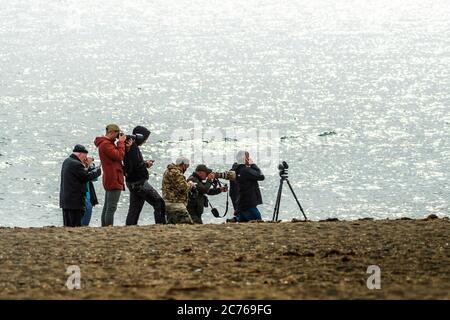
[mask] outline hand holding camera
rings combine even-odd
[[[86,161],[87,167],[91,167],[94,163],[95,159],[92,157],[87,157]]]
[[[208,174],[207,179],[210,183],[211,182],[215,179],[215,173],[211,172],[212,173]]]
[[[127,140],[127,136],[124,134],[123,133],[119,133],[118,141],[123,143]]]
[[[196,189],[197,185],[198,184],[191,181],[188,181],[188,185],[190,190],[195,189]]]
[[[88,157],[83,160],[82,161],[83,165],[87,168],[90,168],[94,163],[94,158],[92,157]]]
[[[127,149],[128,150],[129,150],[134,142],[134,140],[132,139],[126,139],[125,141],[125,145]]]

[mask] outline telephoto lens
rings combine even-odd
[[[136,140],[140,140],[144,138],[145,137],[141,134],[133,134],[125,136],[127,137],[127,141],[129,139]]]
[[[236,172],[234,171],[226,171],[224,172],[215,172],[214,175],[215,175],[215,179],[223,179],[231,181],[234,181],[236,178]]]

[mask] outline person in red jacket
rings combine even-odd
[[[125,190],[123,166],[123,161],[125,154],[125,147],[126,135],[120,135],[120,129],[116,124],[111,124],[106,127],[106,132],[105,136],[97,137],[94,142],[98,150],[100,159],[102,164],[103,174],[103,184],[105,191],[105,200],[101,220],[102,226],[112,226],[114,223],[114,217],[120,197],[121,192]]]

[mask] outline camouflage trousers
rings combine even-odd
[[[187,210],[186,206],[182,203],[176,203],[166,202],[166,209],[167,223],[170,224],[193,224],[193,223],[192,219]]]

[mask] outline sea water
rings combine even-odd
[[[63,225],[58,201],[61,165],[76,143],[84,144],[98,161],[98,155],[93,142],[95,136],[103,134],[106,123],[118,123],[127,134],[137,125],[147,126],[152,132],[149,141],[142,149],[145,158],[156,160],[149,182],[160,191],[163,171],[173,159],[177,149],[221,171],[230,169],[234,158],[224,157],[241,149],[267,148],[269,152],[255,155],[255,162],[264,163],[264,154],[272,158],[261,167],[267,179],[260,183],[264,202],[260,208],[265,219],[271,219],[279,182],[278,161],[288,161],[290,181],[309,219],[338,219],[420,217],[430,214],[449,215],[450,141],[450,3],[446,0],[331,0],[297,1],[293,0],[237,1],[187,0],[165,1],[38,1],[0,0],[0,226],[30,226]],[[285,220],[302,217],[289,189],[284,187],[279,218]],[[115,220],[117,225],[124,225],[128,208],[129,194],[127,190],[122,194]],[[99,227],[104,191],[100,181],[95,183],[100,203],[94,210],[92,224]],[[152,207],[145,205],[139,224],[154,223]],[[226,196],[212,196],[210,201],[224,213]],[[222,223],[224,219],[214,219],[207,208],[204,219],[208,223]],[[232,132],[255,133],[256,139]]]

